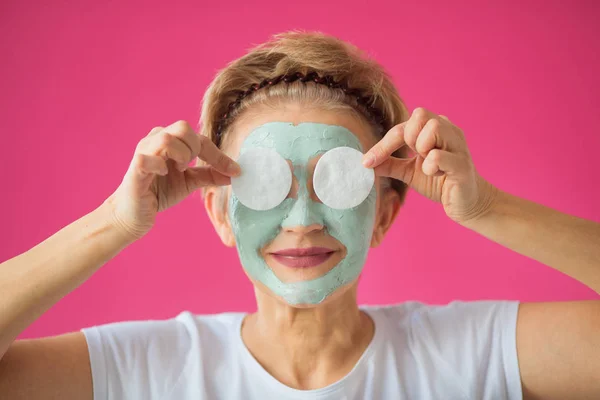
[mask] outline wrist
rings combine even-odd
[[[100,216],[123,243],[126,246],[135,242],[144,236],[146,232],[135,232],[128,227],[117,214],[117,207],[114,201],[113,194],[104,201],[100,207],[96,210]]]
[[[500,190],[481,177],[478,177],[479,197],[478,201],[472,213],[470,213],[470,217],[458,222],[461,225],[467,228],[478,232],[482,226],[486,226],[492,223],[501,203],[505,200],[506,193]]]

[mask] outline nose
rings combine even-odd
[[[323,226],[318,224],[313,224],[306,226],[300,225],[284,227],[284,231],[287,232],[301,234],[305,235],[314,232],[319,232],[323,230]]]
[[[282,229],[287,232],[301,233],[304,234],[324,230],[324,221],[319,208],[319,204],[313,201],[306,187],[306,183],[303,182],[304,174],[300,174],[301,176],[297,193],[291,209],[286,217],[282,222]]]
[[[287,232],[301,233],[306,234],[312,232],[324,230],[324,221],[317,208],[317,204],[305,195],[300,195],[295,201],[289,213],[282,222],[282,229]]]

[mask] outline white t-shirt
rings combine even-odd
[[[285,386],[267,373],[246,348],[239,334],[244,313],[228,313],[212,315],[194,315],[186,311],[172,319],[157,321],[136,321],[115,323],[83,329],[88,345],[92,370],[94,399],[172,400],[225,399],[262,400],[267,399],[361,399],[401,400],[406,399],[495,399],[522,399],[521,383],[516,350],[516,324],[518,301],[486,301],[464,302],[455,301],[446,305],[434,306],[416,302],[408,302],[391,306],[361,306],[374,320],[375,330],[373,339],[353,369],[341,380],[321,389],[304,391]]]

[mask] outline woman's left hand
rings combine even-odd
[[[377,175],[399,179],[418,192],[432,200],[441,202],[448,217],[461,224],[465,224],[476,219],[487,212],[491,207],[497,190],[476,172],[462,129],[452,124],[445,116],[435,114],[423,108],[417,108],[413,112],[409,120],[390,129],[382,139],[364,155],[364,166],[374,167]],[[408,159],[392,157],[392,153],[405,145],[409,146],[416,155]]]

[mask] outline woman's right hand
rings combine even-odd
[[[110,208],[110,214],[115,224],[130,240],[136,240],[142,237],[153,227],[157,213],[178,203],[199,188],[209,185],[230,185],[230,177],[240,174],[240,166],[225,154],[207,137],[197,134],[186,121],[180,120],[166,127],[156,127],[138,143],[133,158],[120,186],[104,203]],[[187,167],[197,156],[209,165],[197,167]]]

